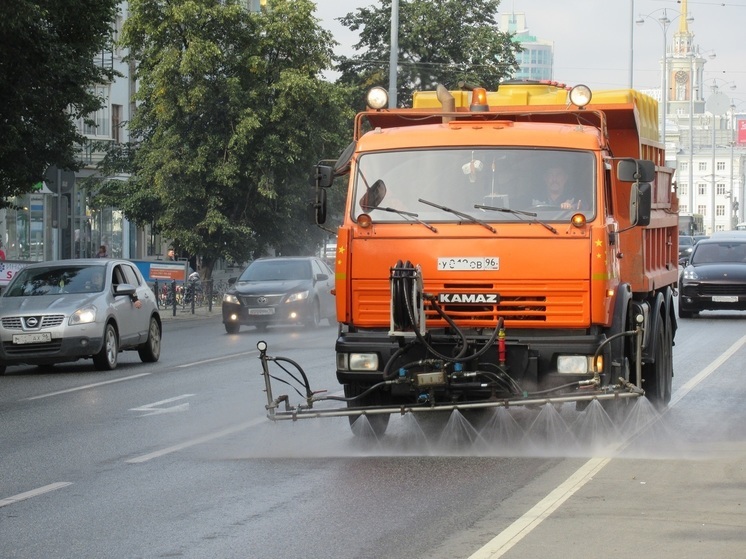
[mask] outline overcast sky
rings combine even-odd
[[[525,12],[528,31],[538,39],[554,42],[554,79],[571,85],[583,83],[595,89],[627,88],[630,80],[630,51],[634,52],[633,63],[633,84],[636,89],[659,88],[661,82],[660,63],[663,53],[663,30],[657,20],[666,8],[670,23],[667,34],[667,45],[671,45],[674,32],[678,29],[681,2],[674,0],[502,0],[501,12]],[[710,85],[717,83],[722,91],[732,98],[740,112],[746,111],[746,0],[708,0],[694,1],[688,0],[688,10],[694,19],[689,28],[694,34],[694,42],[702,52],[713,51],[717,56],[705,64],[705,84]],[[332,31],[340,44],[337,53],[354,54],[352,47],[357,41],[356,35],[342,26],[335,19],[364,6],[381,5],[374,0],[317,0],[317,15],[324,27]],[[644,15],[644,25],[633,25],[640,14]],[[634,49],[630,47],[632,33],[634,37]],[[735,90],[730,88],[731,83],[737,85]]]

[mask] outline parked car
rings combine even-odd
[[[117,367],[119,351],[137,350],[142,362],[154,362],[159,359],[161,346],[161,320],[155,302],[155,296],[136,267],[130,261],[113,259],[82,259],[33,263],[17,272],[0,298],[0,372],[4,372],[7,365],[24,364],[51,365],[91,357],[96,370],[111,370]]]
[[[746,310],[746,235],[742,236],[715,235],[709,239],[701,240],[695,245],[687,264],[680,275],[678,315],[682,318],[690,318],[702,310]]]
[[[237,333],[242,325],[251,325],[262,331],[272,324],[290,324],[299,323],[313,327],[318,326],[322,319],[327,319],[331,325],[336,322],[336,311],[334,295],[334,273],[322,259],[315,257],[273,257],[256,259],[246,268],[224,295],[222,306],[223,322],[227,333]]]
[[[696,244],[692,236],[684,235],[679,235],[678,239],[679,243],[679,263],[682,264],[688,259],[692,252],[694,245]]]
[[[694,242],[695,244],[702,240],[707,239],[710,237],[707,235],[695,235],[694,237],[693,235]]]

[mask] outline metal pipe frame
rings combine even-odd
[[[547,404],[557,404],[598,400],[607,400],[637,398],[644,395],[644,391],[635,390],[633,386],[626,386],[626,392],[596,393],[579,396],[570,396],[543,398],[509,399],[461,404],[440,404],[416,406],[406,406],[372,407],[363,409],[347,408],[337,408],[322,410],[313,410],[309,408],[292,407],[287,405],[287,396],[282,396],[267,406],[267,418],[273,421],[308,419],[312,418],[335,417],[367,416],[371,415],[392,414],[404,415],[408,413],[442,412],[447,411],[476,410],[480,409],[540,406]],[[276,411],[281,402],[286,402],[286,411]]]

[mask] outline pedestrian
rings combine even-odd
[[[170,261],[175,261],[175,256],[174,249],[172,248],[170,248],[167,253],[167,260]]]
[[[106,245],[100,245],[99,251],[96,255],[97,258],[108,258],[109,256]]]

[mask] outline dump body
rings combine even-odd
[[[595,92],[591,104],[581,108],[568,104],[568,90],[555,84],[502,85],[497,93],[488,93],[486,106],[471,109],[472,92],[452,92],[456,107],[444,111],[434,91],[415,94],[413,109],[367,110],[356,118],[354,148],[348,161],[338,161],[337,168],[349,172],[348,192],[343,224],[338,229],[335,266],[337,317],[342,326],[337,343],[337,377],[358,406],[453,403],[524,397],[542,390],[573,398],[622,380],[638,384],[659,403],[671,398],[671,347],[676,326],[671,297],[678,277],[678,207],[657,129],[657,102],[632,90]],[[621,161],[652,162],[653,175],[635,182],[619,168]],[[551,173],[563,175],[563,189],[552,184]]]

